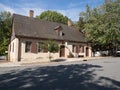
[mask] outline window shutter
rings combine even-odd
[[[79,50],[77,49],[79,49],[77,44],[76,46],[76,53],[79,53]]]
[[[37,44],[34,42],[32,42],[31,47],[31,52],[33,53],[37,53]]]

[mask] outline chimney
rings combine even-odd
[[[35,11],[31,10],[29,12],[29,17],[33,17],[34,16],[34,12]]]
[[[72,22],[69,18],[67,23],[69,27],[72,26]]]

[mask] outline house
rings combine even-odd
[[[11,61],[15,62],[29,60],[44,59],[45,61],[48,57],[48,51],[45,50],[41,47],[44,41],[51,39],[57,42],[60,48],[59,52],[52,54],[54,58],[64,57],[67,58],[71,52],[74,56],[75,57],[82,57],[80,56],[87,57],[91,57],[91,44],[87,42],[83,33],[80,32],[73,27],[72,28],[71,23],[68,19],[68,25],[60,24],[62,23],[51,22],[43,20],[40,20],[33,17],[34,12],[31,9],[29,17],[16,14],[13,14],[12,23],[12,32],[11,41],[9,45],[8,55],[8,59]]]

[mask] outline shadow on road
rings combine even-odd
[[[77,65],[79,64],[75,64],[73,65],[68,65],[52,66],[33,68],[29,68],[22,70],[13,70],[8,73],[2,74],[0,76],[0,90],[35,90],[120,90],[116,87],[119,86],[120,86],[120,82],[110,79],[111,78],[101,77],[98,81],[94,81],[94,79],[96,75],[94,72],[99,69],[102,69],[102,67],[97,65],[87,64],[83,64]],[[108,80],[106,81],[112,82],[112,85],[103,85],[99,84],[100,79],[101,80],[104,81]]]

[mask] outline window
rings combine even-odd
[[[84,46],[83,45],[79,45],[79,51],[80,53],[84,53]]]
[[[79,45],[73,45],[72,48],[72,52],[77,53],[79,53]]]
[[[63,27],[62,29],[62,26],[58,26],[54,28],[54,29],[58,36],[62,36],[61,37],[65,35],[62,31]]]
[[[31,46],[31,42],[30,41],[26,41],[25,52],[30,52]]]
[[[75,45],[73,45],[72,48],[72,52],[75,52]]]
[[[79,46],[77,44],[75,49],[77,50],[74,52],[79,53]]]
[[[83,46],[81,45],[79,45],[79,52],[82,53],[83,52],[82,48],[83,50]]]
[[[82,48],[81,52],[84,53],[84,46],[80,47]]]
[[[59,33],[59,37],[60,35],[61,37],[65,35],[61,30]]]

